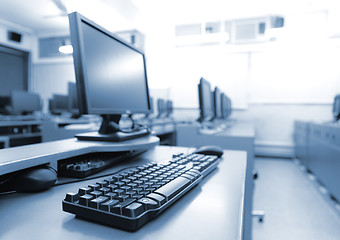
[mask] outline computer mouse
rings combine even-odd
[[[195,150],[194,153],[202,154],[207,155],[213,155],[219,157],[221,157],[223,154],[223,149],[221,147],[213,145],[205,145],[207,146],[203,146]]]
[[[13,190],[17,191],[18,192],[37,192],[45,190],[53,186],[57,180],[57,176],[56,171],[52,169],[44,166],[45,167],[36,167],[28,169],[26,169],[18,173],[10,179],[8,183],[12,186]]]

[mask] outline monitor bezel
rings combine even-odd
[[[76,79],[76,83],[78,99],[78,105],[80,114],[112,115],[130,114],[137,113],[151,113],[150,96],[147,76],[146,61],[144,53],[123,40],[111,32],[107,30],[99,25],[76,12],[72,12],[69,16],[70,31],[71,41],[73,48],[73,55]],[[88,84],[88,79],[86,74],[87,68],[85,61],[83,61],[85,58],[84,39],[82,38],[83,34],[81,24],[85,24],[84,23],[131,49],[138,53],[142,55],[143,59],[145,87],[147,99],[147,109],[129,109],[123,110],[119,109],[99,108],[95,108],[90,106],[90,100],[88,92],[89,87]]]
[[[221,90],[216,86],[213,92],[214,102],[213,100],[214,104],[214,119],[219,119],[223,118],[222,103],[222,97],[221,99],[222,94]],[[217,104],[217,101],[219,101],[219,104]],[[219,117],[218,114],[218,109],[219,111]]]

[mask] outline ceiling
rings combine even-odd
[[[272,14],[278,14],[282,15],[291,14],[302,12],[325,10],[334,8],[337,0],[31,0],[27,1],[21,0],[0,0],[0,22],[11,24],[31,32],[38,36],[68,33],[68,22],[67,13],[77,11],[112,31],[116,31],[134,28],[141,29],[145,28],[150,24],[159,21],[173,24],[201,22],[206,21],[261,16]]]

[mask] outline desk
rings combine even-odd
[[[201,125],[193,124],[177,124],[176,129],[177,145],[181,146],[194,147],[198,147],[206,145],[215,145],[219,146],[224,149],[239,150],[247,152],[247,177],[251,179],[253,175],[254,163],[254,146],[255,132],[253,124],[244,123],[240,123],[236,122],[223,129],[216,129],[202,128]],[[247,186],[248,190],[245,195],[246,201],[246,213],[248,213],[246,225],[250,226],[250,229],[252,223],[250,214],[252,209],[253,181],[248,181]],[[252,236],[245,236],[246,238],[250,238]]]
[[[72,192],[97,180],[92,180],[53,187],[48,191],[32,194],[17,193],[0,196],[1,217],[0,222],[0,236],[1,240],[12,239],[129,239],[157,240],[190,239],[217,239],[244,239],[243,232],[251,230],[243,224],[246,216],[244,205],[247,178],[246,173],[246,153],[239,151],[225,151],[224,156],[217,169],[210,174],[200,183],[155,219],[144,226],[136,232],[128,232],[79,219],[61,210],[61,202],[67,192]],[[163,161],[170,158],[173,153],[180,152],[191,152],[188,148],[158,146],[136,158],[136,163],[141,164],[152,161]],[[112,171],[115,171],[117,167],[113,167]]]
[[[299,159],[303,165],[305,165],[308,169],[308,151],[309,141],[310,135],[309,137],[310,131],[310,122],[296,121],[294,123],[294,141],[295,157]]]
[[[166,145],[175,146],[176,144],[176,122],[171,118],[150,118],[146,119],[142,119],[136,122],[149,127],[147,128],[151,129],[160,139],[160,144],[162,145]]]
[[[59,118],[50,118],[48,119],[44,119],[42,127],[42,138],[43,142],[53,141],[65,139],[72,138],[77,134],[88,132],[94,132],[99,130],[100,124],[100,119],[92,119],[91,121],[88,119],[81,119]],[[176,145],[175,128],[175,120],[168,118],[163,119],[142,119],[135,121],[138,123],[148,127],[151,130],[160,138],[160,145]],[[131,125],[131,121],[126,119],[121,120],[123,126],[129,127]]]
[[[99,127],[99,123],[92,122],[88,119],[74,119],[66,118],[60,117],[62,118],[56,118],[50,117],[43,120],[42,129],[42,138],[43,142],[53,141],[65,139],[72,138],[77,134],[88,132],[98,131]]]

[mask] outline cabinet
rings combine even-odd
[[[295,123],[295,140],[296,156],[306,168],[316,176],[319,182],[325,186],[333,197],[340,201],[340,189],[339,185],[340,179],[340,124],[324,123],[325,124],[312,123],[303,123],[304,128],[298,125],[301,123]],[[309,131],[301,131],[307,129]],[[303,139],[307,140],[303,143]]]
[[[31,144],[38,143],[42,142],[41,129],[42,122],[39,120],[8,120],[6,121],[0,121],[0,137],[1,147],[5,148],[6,147],[12,147]]]

